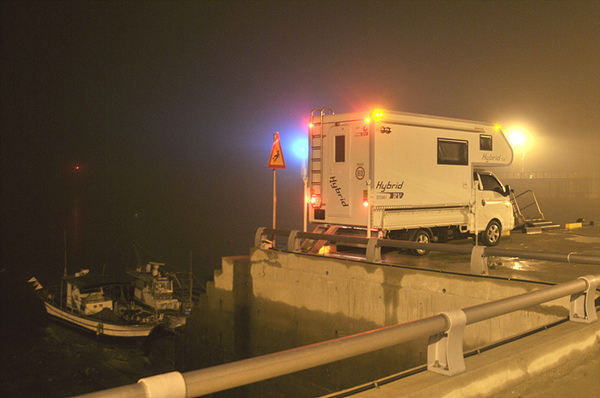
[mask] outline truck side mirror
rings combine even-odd
[[[514,190],[510,188],[509,184],[505,185],[504,189],[505,193],[504,191],[504,196],[508,196],[511,194],[509,193],[514,193]]]

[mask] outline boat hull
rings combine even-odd
[[[85,316],[62,309],[50,302],[44,302],[47,313],[52,316],[84,329],[93,332],[98,335],[104,335],[116,337],[147,337],[157,325],[156,323],[136,324],[124,324],[111,322],[93,318],[94,317]]]

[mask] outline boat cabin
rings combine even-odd
[[[88,274],[90,270],[84,270],[74,275],[65,278],[67,291],[66,307],[79,312],[85,315],[92,315],[100,312],[105,309],[113,310],[113,300],[105,295],[104,288],[107,284],[106,278],[99,276],[93,276]]]
[[[162,263],[151,262],[147,264],[145,269],[139,268],[134,271],[127,272],[136,279],[135,283],[134,298],[137,302],[157,310],[179,310],[181,305],[180,301],[173,297],[173,280],[167,275],[160,272],[160,267],[165,265]]]

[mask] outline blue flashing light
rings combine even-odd
[[[303,160],[307,160],[308,156],[308,140],[305,138],[299,138],[294,141],[292,145],[292,151],[295,157],[296,156],[298,159]]]

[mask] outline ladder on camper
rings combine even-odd
[[[329,108],[323,108],[321,109],[313,109],[311,112],[311,116],[310,120],[311,126],[309,132],[310,157],[309,162],[309,185],[311,189],[310,195],[317,195],[322,198],[323,186],[323,138],[324,134],[323,121],[324,112],[329,111],[334,114],[333,110]],[[317,124],[315,121],[316,113],[320,113],[320,120]]]
[[[518,195],[514,196],[514,192],[510,192],[510,198],[513,209],[513,214],[515,222],[515,228],[523,228],[528,233],[541,233],[542,229],[555,228],[559,227],[559,225],[553,224],[552,221],[547,220],[542,212],[538,201],[533,190],[527,190]],[[528,202],[525,206],[519,205],[519,200]]]

